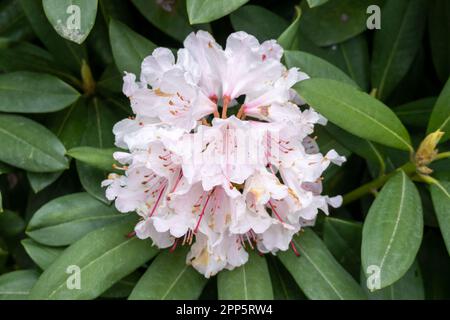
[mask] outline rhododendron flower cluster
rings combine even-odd
[[[321,175],[331,162],[341,164],[345,159],[332,150],[322,156],[312,135],[315,124],[325,124],[326,120],[309,107],[301,108],[302,100],[291,87],[298,82],[307,79],[307,75],[296,68],[287,69],[280,61],[284,50],[273,40],[260,43],[256,38],[244,32],[237,32],[229,35],[224,50],[208,32],[199,31],[189,35],[175,57],[171,50],[159,47],[143,61],[139,80],[131,73],[125,73],[123,91],[130,100],[135,117],[120,121],[113,129],[116,139],[116,145],[125,151],[114,153],[114,158],[123,165],[123,175],[111,174],[104,182],[107,198],[114,201],[120,212],[137,212],[142,218],[135,228],[135,235],[142,239],[150,238],[157,247],[174,249],[181,245],[192,245],[185,261],[208,278],[223,269],[232,269],[246,263],[249,250],[257,250],[262,253],[275,253],[280,250],[296,249],[291,238],[304,227],[313,224],[320,209],[328,215],[328,206],[336,207],[341,204],[341,198],[322,195]]]

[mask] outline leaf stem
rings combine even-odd
[[[434,161],[450,158],[450,150],[449,152],[445,152],[437,154],[435,158],[432,160]]]
[[[391,177],[395,175],[398,171],[403,170],[408,176],[414,174],[416,171],[416,167],[414,163],[408,162],[395,170],[388,174],[383,175],[371,181],[344,195],[343,200],[343,205],[350,203],[360,198],[365,195],[366,195],[378,189],[386,183]]]

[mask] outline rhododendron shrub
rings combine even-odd
[[[450,102],[448,28],[449,7],[446,0],[327,0],[323,1],[169,0],[2,0],[0,19],[0,299],[449,299],[450,205]]]

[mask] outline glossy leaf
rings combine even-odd
[[[21,241],[21,243],[27,253],[36,264],[43,270],[47,269],[57,258],[63,252],[64,248],[54,248],[42,245],[30,239],[25,239]]]
[[[11,238],[19,236],[25,228],[25,223],[22,217],[17,213],[13,211],[8,210],[4,210],[0,215],[0,234],[5,238]]]
[[[370,67],[368,45],[365,35],[360,35],[337,45],[337,49],[342,57],[343,65],[337,65],[340,67],[357,83],[360,88],[367,92],[370,86]]]
[[[420,0],[398,0],[396,1],[387,1],[382,10],[382,25],[380,30],[376,30],[374,41],[372,64],[371,68],[372,80],[372,86],[377,89],[377,95],[381,100],[385,100],[393,91],[407,73],[421,45],[421,40],[425,25],[426,16],[424,13],[426,9],[426,1]]]
[[[56,32],[62,37],[75,43],[80,44],[86,39],[94,25],[96,17],[98,1],[96,0],[42,0],[43,6],[46,15]]]
[[[431,185],[430,188],[433,203],[439,224],[440,229],[446,245],[447,249],[450,255],[450,181],[437,181],[436,179],[436,183]]]
[[[193,300],[199,297],[207,281],[205,277],[186,263],[186,258],[189,248],[184,247],[176,249],[173,253],[167,250],[158,255],[136,285],[129,298],[131,300]]]
[[[190,24],[194,24],[205,23],[218,19],[234,11],[249,1],[250,0],[187,0],[186,5]]]
[[[291,275],[279,260],[275,257],[270,255],[265,255],[268,263],[269,271],[271,277],[274,296],[274,300],[302,300],[306,299],[306,298]]]
[[[69,156],[89,165],[98,169],[103,170],[113,170],[113,164],[114,162],[113,153],[118,150],[114,148],[108,149],[104,149],[89,147],[75,147],[77,148],[70,149],[67,153]]]
[[[42,173],[27,172],[27,178],[29,182],[31,187],[35,193],[37,193],[44,189],[48,186],[54,182],[61,176],[62,172],[63,171],[58,171],[60,172]]]
[[[308,298],[321,300],[332,299],[346,300],[347,299],[365,299],[366,297],[359,285],[342,267],[335,259],[328,250],[323,242],[317,237],[313,231],[308,228],[298,236],[294,237],[293,242],[301,257],[297,257],[292,250],[278,253],[278,257],[294,278],[297,283]]]
[[[20,116],[2,114],[0,117],[0,148],[2,151],[0,154],[0,160],[10,164],[16,167],[35,172],[52,172],[66,169],[68,165],[67,159],[64,157],[65,149],[59,140],[46,128],[34,121]]]
[[[271,11],[263,7],[254,5],[246,5],[233,12],[230,16],[231,23],[235,31],[244,31],[256,37],[260,42],[278,38],[289,26],[288,22]]]
[[[171,1],[162,2],[142,0],[132,0],[132,2],[146,19],[162,31],[181,42],[186,38],[189,33],[195,30],[189,23],[186,8],[186,1],[177,1],[169,2]]]
[[[310,8],[316,7],[324,4],[329,1],[327,0],[307,0],[307,2]]]
[[[57,198],[47,203],[38,210],[33,216],[27,227],[27,234],[36,241],[45,245],[56,246],[70,245],[91,231],[111,223],[124,219],[124,215],[119,214],[114,207],[106,205],[90,196],[88,193],[76,193]]]
[[[259,256],[255,251],[249,249],[249,259],[247,263],[231,271],[223,271],[218,274],[218,295],[220,300],[264,300],[273,299],[272,286],[269,271],[266,260],[263,256]]]
[[[6,112],[29,113],[37,113],[50,112],[60,110],[68,106],[74,102],[79,98],[79,93],[74,89],[54,76],[43,74],[28,72],[14,72],[0,75],[0,111]]]
[[[383,289],[377,291],[371,292],[367,289],[366,281],[367,281],[363,273],[361,281],[362,282],[362,286],[365,290],[370,300],[423,300],[425,295],[424,290],[423,282],[419,266],[417,262],[415,262],[408,271],[403,277],[393,284]]]
[[[450,138],[450,84],[450,78],[449,78],[438,98],[432,112],[428,125],[428,133],[435,132],[433,131],[440,130],[445,133],[440,142],[444,142]]]
[[[299,31],[300,21],[301,15],[301,11],[300,7],[296,6],[295,9],[295,15],[294,20],[289,26],[286,30],[284,30],[282,34],[278,37],[277,41],[285,50],[294,48],[298,37]]]
[[[362,224],[347,220],[328,217],[324,221],[323,236],[323,240],[327,247],[339,263],[350,273],[355,277],[358,277],[360,273],[360,262],[361,264],[360,254],[362,231]]]
[[[288,68],[297,67],[302,71],[308,74],[312,78],[322,78],[336,80],[357,87],[357,85],[347,74],[337,67],[326,61],[311,54],[305,52],[299,51],[285,51],[285,58],[286,64]]]
[[[438,99],[434,97],[429,97],[410,102],[397,107],[393,109],[396,114],[403,123],[410,126],[417,127],[427,127],[433,107]]]
[[[32,270],[20,270],[4,274],[0,276],[0,300],[27,300],[31,289],[37,280],[39,275],[36,271]]]
[[[115,62],[120,73],[129,72],[139,75],[140,73],[140,67],[144,58],[151,54],[156,47],[153,43],[137,33],[121,22],[115,20],[111,20],[109,26],[109,32],[112,50]]]
[[[423,227],[423,218],[421,201],[417,189],[402,170],[389,180],[378,195],[371,207],[364,223],[361,253],[363,270],[369,276],[376,270],[379,275],[379,289],[385,288],[400,279],[408,270],[414,261],[422,239]]]
[[[310,79],[299,83],[294,88],[298,93],[302,97],[315,109],[336,125],[349,132],[362,138],[403,150],[411,151],[412,149],[410,138],[408,133],[393,111],[389,109],[386,105],[368,95],[357,90],[351,86],[333,80],[319,79]]]
[[[93,299],[97,297],[121,279],[135,270],[154,256],[157,251],[151,244],[150,240],[142,240],[135,237],[126,237],[136,222],[133,216],[133,219],[113,224],[91,232],[68,248],[63,253],[41,276],[30,293],[30,298],[35,299]],[[68,277],[73,276],[73,270],[66,273],[68,266],[78,265],[81,276],[80,290],[70,290],[67,286]]]
[[[377,0],[361,0],[357,1],[349,0],[340,0],[338,1],[330,1],[320,6],[312,8],[308,8],[306,4],[302,5],[303,15],[300,23],[300,27],[313,42],[320,46],[326,46],[339,43],[349,39],[357,35],[366,30],[366,23],[367,17],[366,10],[371,5],[380,5],[381,1]]]

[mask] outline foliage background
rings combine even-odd
[[[450,3],[446,0],[332,0],[274,1],[170,0],[0,0],[0,260],[0,299],[174,299],[244,299],[445,299],[450,297],[450,163],[448,159],[450,123]],[[208,281],[185,264],[186,249],[158,252],[149,242],[126,236],[136,221],[134,215],[118,214],[104,197],[99,183],[111,169],[113,146],[112,124],[131,113],[128,103],[121,93],[121,74],[124,70],[138,73],[140,63],[157,45],[177,49],[186,35],[197,29],[209,30],[221,44],[232,31],[245,30],[261,40],[278,39],[287,51],[284,58],[286,65],[299,67],[314,78],[298,88],[307,101],[330,120],[330,124],[316,133],[323,153],[332,148],[347,156],[348,161],[343,167],[329,169],[325,177],[326,194],[346,194],[346,205],[326,217],[322,214],[313,229],[300,234],[295,240],[301,256],[297,257],[291,252],[262,257],[252,253],[249,264],[231,272],[224,272]],[[432,174],[419,167],[413,153],[427,134],[439,128],[446,132],[439,146],[442,159],[431,164]],[[52,27],[63,16],[68,4],[78,4],[82,10],[82,38]],[[364,271],[370,264],[381,264],[381,290],[367,291]],[[382,5],[381,30],[366,30],[367,7],[372,4]],[[82,290],[66,289],[67,267],[74,264],[82,268]],[[373,193],[386,184],[375,200]]]

